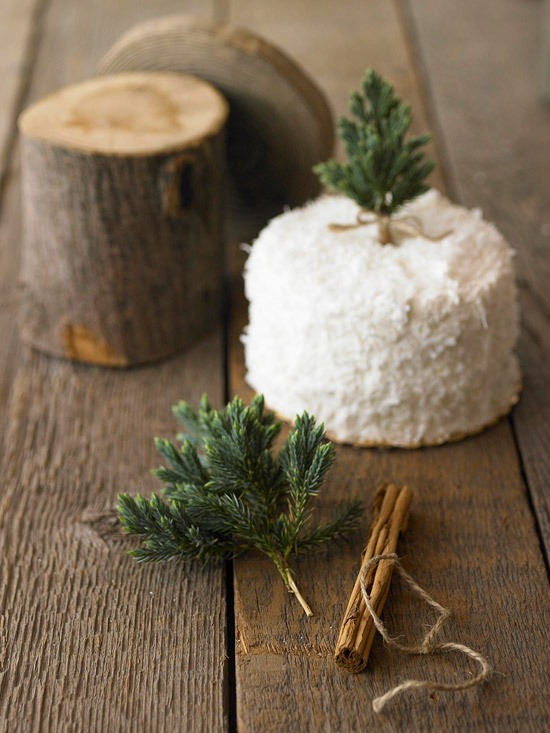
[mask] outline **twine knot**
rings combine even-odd
[[[381,235],[381,244],[395,243],[395,237],[400,234],[403,235],[420,236],[433,242],[440,241],[450,234],[453,230],[448,230],[437,236],[428,235],[425,230],[422,221],[417,217],[413,215],[405,215],[394,218],[380,214],[361,208],[357,211],[355,224],[346,224],[332,223],[328,225],[329,230],[335,232],[339,232],[351,230],[374,223],[378,224]]]
[[[361,590],[363,599],[377,629],[388,646],[409,654],[422,654],[427,655],[439,652],[457,651],[473,659],[480,667],[478,674],[473,678],[457,683],[432,682],[423,680],[406,680],[373,700],[373,708],[376,713],[380,713],[388,701],[400,693],[412,689],[427,689],[445,691],[457,691],[476,686],[486,680],[491,671],[488,661],[480,654],[467,646],[453,642],[436,642],[435,638],[443,625],[451,613],[449,609],[443,607],[415,582],[413,578],[404,570],[396,554],[388,554],[376,555],[367,562],[363,568],[360,577]],[[373,608],[370,597],[366,588],[366,578],[370,568],[381,561],[391,561],[409,588],[439,613],[436,621],[426,634],[420,644],[411,646],[400,643],[397,639],[390,637],[385,626]]]

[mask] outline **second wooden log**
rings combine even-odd
[[[191,15],[169,15],[143,21],[128,30],[100,61],[97,71],[101,75],[132,71],[168,71],[192,74],[208,81],[223,93],[230,107],[227,129],[227,225],[231,240],[248,241],[272,217],[280,213],[285,206],[298,206],[317,195],[320,190],[319,178],[311,170],[315,164],[331,156],[334,144],[334,123],[329,103],[315,81],[288,54],[265,38],[249,30]]]

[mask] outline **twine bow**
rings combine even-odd
[[[388,646],[409,654],[418,654],[427,655],[439,652],[457,651],[469,657],[478,663],[480,669],[477,675],[463,682],[455,683],[432,682],[424,680],[406,680],[373,700],[373,708],[376,713],[381,712],[387,702],[400,693],[410,689],[426,689],[446,691],[455,691],[464,690],[477,685],[486,680],[491,671],[488,661],[480,654],[474,650],[462,644],[451,642],[436,642],[435,638],[446,620],[451,615],[450,611],[439,604],[424,590],[420,587],[401,565],[396,554],[376,555],[363,567],[360,580],[363,599],[377,629]],[[366,577],[370,568],[381,561],[391,561],[406,583],[416,594],[436,610],[439,615],[435,623],[428,631],[420,644],[413,646],[404,645],[389,635],[382,621],[373,608],[370,597],[366,588]]]
[[[374,223],[378,224],[380,232],[382,244],[394,243],[394,234],[420,236],[434,242],[440,241],[450,234],[452,230],[448,230],[437,236],[432,236],[427,234],[424,229],[423,224],[419,218],[413,215],[405,215],[398,218],[392,218],[385,216],[360,208],[356,215],[356,222],[352,224],[346,224],[332,223],[328,225],[330,231],[339,232],[351,230]]]

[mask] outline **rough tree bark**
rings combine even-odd
[[[51,354],[96,364],[121,367],[160,359],[183,349],[220,319],[223,263],[222,220],[223,131],[228,107],[222,96],[206,82],[190,77],[168,74],[123,74],[89,81],[63,89],[28,108],[21,116],[24,222],[22,336],[30,345]]]

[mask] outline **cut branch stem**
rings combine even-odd
[[[293,578],[291,570],[288,567],[285,571],[285,579],[288,586],[290,590],[296,597],[308,617],[312,617],[314,613],[302,595]]]
[[[390,227],[390,218],[387,216],[379,216],[378,222],[380,242],[384,245],[393,243]]]

